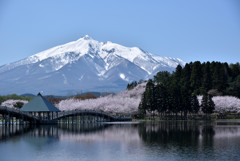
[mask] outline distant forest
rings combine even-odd
[[[229,95],[234,96],[240,98],[240,63],[232,64],[216,62],[211,62],[202,63],[197,61],[195,62],[188,63],[183,67],[179,65],[176,68],[175,72],[171,73],[164,71],[159,72],[155,75],[153,81],[152,79],[148,80],[144,94],[143,94],[141,102],[139,106],[139,114],[143,116],[147,112],[157,111],[161,114],[176,114],[176,118],[178,113],[184,114],[184,118],[186,118],[187,113],[198,113],[199,109],[202,108],[202,111],[207,114],[211,114],[214,109],[214,104],[212,100],[213,96]],[[197,97],[198,95],[202,95],[201,108],[200,106]],[[130,84],[129,83],[128,88],[132,88],[137,82]]]

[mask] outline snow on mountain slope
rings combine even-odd
[[[0,67],[0,86],[1,94],[16,93],[45,91],[52,94],[67,93],[65,92],[73,91],[78,92],[83,90],[104,91],[111,91],[118,92],[124,89],[127,83],[135,80],[151,78],[157,72],[162,70],[173,71],[178,64],[185,65],[185,62],[180,59],[176,58],[161,57],[144,51],[136,47],[126,47],[109,41],[105,43],[97,41],[87,35],[77,40],[66,44],[57,46],[41,52],[19,61],[5,65]],[[15,86],[15,88],[11,88],[11,84]]]

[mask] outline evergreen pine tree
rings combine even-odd
[[[189,97],[192,92],[192,89],[190,85],[191,73],[191,64],[192,66],[191,62],[190,64],[187,63],[183,69],[182,72],[182,76],[179,87],[179,91],[176,94],[177,99],[178,97],[179,103],[178,107],[181,108],[178,110],[185,113],[185,119],[186,117],[186,116],[189,106],[190,108]]]
[[[176,71],[174,73],[174,78],[177,82],[181,82],[180,81],[182,74],[182,67],[183,66],[179,65],[176,67]]]
[[[212,82],[211,75],[210,66],[210,62],[208,62],[204,65],[203,70],[204,71],[203,74],[204,72],[203,77],[203,88],[208,91],[212,88]]]
[[[208,111],[207,109],[208,112],[206,113],[211,114],[213,113],[215,109],[215,105],[212,99],[212,96],[210,95],[208,95]]]
[[[139,118],[145,118],[147,106],[146,105],[147,101],[146,103],[146,96],[145,91],[142,96],[142,98],[138,108],[138,112]]]
[[[227,88],[226,92],[228,95],[232,95],[237,97],[240,98],[240,75],[238,76],[237,76],[233,82],[229,83],[229,87]]]
[[[148,111],[153,112],[155,109],[156,111],[156,105],[154,99],[154,84],[152,80],[150,79],[146,85],[145,95],[146,99],[146,108]]]
[[[203,98],[202,96],[201,106],[202,112],[206,114],[208,113],[208,97],[207,93],[204,93]]]
[[[200,92],[200,90],[199,90],[202,84],[202,74],[201,63],[198,61],[197,61],[193,63],[193,66],[191,72],[191,76],[190,80],[192,89],[197,93],[195,94],[199,94]]]
[[[157,73],[154,77],[154,82],[159,84],[160,83],[164,84],[165,86],[169,86],[168,85],[171,80],[171,74],[167,71],[161,71]]]
[[[219,90],[217,91],[223,92],[223,90],[225,90],[227,86],[227,76],[228,78],[224,64],[220,63],[221,62],[216,62],[214,66],[212,86],[213,88]]]
[[[165,88],[163,84],[159,84],[153,89],[155,89],[154,92],[155,92],[154,97],[155,95],[154,103],[155,101],[157,111],[162,114],[162,113],[166,111],[168,107],[168,101],[167,103],[168,97],[166,87]]]
[[[189,91],[186,87],[182,87],[181,93],[182,99],[182,109],[184,113],[184,118],[186,121],[187,117],[187,113],[190,112],[191,112],[191,95]]]
[[[194,93],[191,98],[191,104],[192,112],[196,114],[197,113],[199,112],[200,107],[199,102],[196,95]]]
[[[182,109],[182,97],[181,93],[180,86],[177,82],[178,81],[174,80],[171,85],[168,89],[169,90],[168,94],[169,92],[168,101],[168,111],[171,112],[175,113],[175,118],[177,121],[178,117],[177,119],[177,115]]]
[[[202,104],[201,107],[202,105],[202,110],[206,115],[211,114],[212,114],[215,108],[215,105],[212,99],[212,96],[207,94],[206,92],[203,96],[202,100]]]

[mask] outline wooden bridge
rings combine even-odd
[[[70,124],[83,123],[107,122],[126,121],[131,121],[132,119],[131,117],[121,116],[115,116],[104,112],[89,110],[75,110],[69,111],[53,112],[52,115],[49,115],[46,117],[41,116],[41,114],[36,114],[29,112],[24,112],[16,109],[3,106],[0,106],[0,115],[2,115],[2,124],[9,125],[16,123],[23,124],[27,123],[32,124],[49,124],[66,123]]]
[[[15,123],[13,122],[17,120],[19,121],[19,123],[31,122],[29,123],[39,123],[39,121],[37,117],[32,115],[27,112],[23,112],[19,110],[16,109],[3,106],[0,106],[0,113],[2,116],[2,123],[4,120],[4,124],[7,125]]]
[[[70,111],[63,111],[58,113],[58,115],[53,119],[63,119],[70,118],[71,116],[72,120],[70,121],[74,121],[74,119],[78,119],[80,121],[100,122],[108,122],[125,121],[130,121],[132,120],[131,117],[119,116],[115,116],[105,112],[90,110],[74,110]]]

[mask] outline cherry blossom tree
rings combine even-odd
[[[126,90],[116,95],[110,95],[103,97],[102,97],[95,99],[80,100],[72,99],[63,100],[59,102],[59,103],[55,105],[61,110],[73,110],[77,109],[84,110],[95,110],[112,113],[117,113],[126,114],[137,113],[139,104],[141,100],[142,95],[145,90],[146,83],[143,83],[138,85],[134,88],[130,90]]]
[[[22,103],[23,105],[28,103],[28,101],[24,100],[18,100],[8,99],[10,100],[5,100],[7,101],[2,102],[1,106],[5,106],[13,108],[16,108],[16,106],[18,103]]]
[[[132,114],[137,113],[139,104],[141,100],[142,95],[145,91],[146,83],[143,83],[138,85],[134,88],[130,90],[126,90],[116,95],[110,95],[103,97],[102,97],[95,99],[80,100],[74,99],[69,99],[60,101],[58,104],[54,104],[61,110],[66,110],[64,111],[71,110],[79,109],[82,110],[94,110],[106,112],[116,114],[116,113],[125,114]],[[219,113],[231,112],[232,113],[239,113],[240,111],[240,99],[237,98],[232,96],[216,96],[212,98],[212,99],[215,105],[215,109],[214,112]],[[198,96],[199,105],[201,105],[202,96]]]

